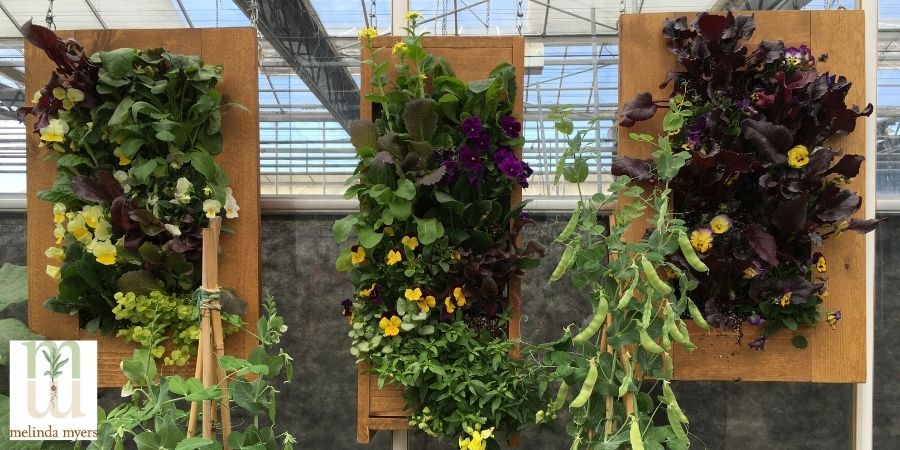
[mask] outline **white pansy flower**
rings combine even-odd
[[[230,219],[239,217],[238,212],[240,209],[233,194],[232,188],[227,187],[225,188],[226,196],[224,207],[226,212],[225,217]]]
[[[222,204],[217,200],[212,199],[208,199],[203,202],[202,210],[206,213],[206,218],[212,218],[216,217],[218,213],[222,208]]]
[[[188,204],[191,202],[191,198],[190,194],[193,186],[191,182],[184,177],[182,177],[177,180],[176,184],[175,193],[175,202],[182,204]]]

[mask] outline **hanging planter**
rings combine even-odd
[[[252,29],[206,30],[179,30],[77,31],[72,39],[62,40],[51,30],[26,23],[26,90],[34,92],[33,105],[19,110],[31,130],[27,143],[29,289],[34,302],[29,303],[29,326],[51,339],[98,339],[100,386],[120,386],[124,381],[118,363],[130,355],[135,345],[146,345],[151,331],[169,336],[167,344],[153,349],[165,372],[188,373],[198,331],[191,294],[200,283],[200,231],[210,217],[224,216],[236,236],[222,238],[223,251],[229,255],[222,264],[222,283],[236,287],[231,312],[233,331],[244,321],[254,323],[259,314],[259,262],[258,155],[254,143],[258,140],[256,108],[255,65],[255,35]],[[256,343],[243,332],[229,339],[228,347],[243,356]],[[228,111],[231,101],[250,111]],[[222,83],[223,65],[228,67],[229,80]],[[189,56],[170,53],[159,48],[199,55]],[[223,38],[238,44],[225,48]]]
[[[652,184],[656,171],[666,170],[663,160],[652,160],[643,142],[661,128],[667,133],[666,144],[688,161],[672,182],[674,212],[691,231],[691,244],[711,271],[709,275],[693,271],[706,320],[719,327],[704,335],[696,328],[689,328],[698,348],[690,354],[676,350],[676,379],[865,382],[865,287],[870,282],[863,233],[873,230],[877,222],[866,218],[866,171],[862,163],[867,152],[864,132],[853,133],[858,117],[870,115],[872,109],[847,105],[865,104],[863,54],[863,15],[861,11],[791,12],[761,12],[748,16],[694,15],[650,14],[622,16],[621,27],[622,56],[620,69],[622,112],[620,154],[613,171]],[[672,99],[682,108],[683,115],[664,121],[654,113]],[[660,36],[648,46],[646,36]],[[640,49],[627,46],[641,41]],[[673,262],[688,269],[684,260]]]
[[[519,334],[519,273],[541,257],[543,250],[533,243],[519,249],[519,231],[530,220],[521,217],[521,189],[531,172],[521,160],[521,138],[523,40],[519,38],[454,38],[424,37],[415,34],[417,15],[410,13],[410,36],[378,38],[372,29],[363,32],[361,121],[351,126],[351,139],[361,159],[347,196],[359,198],[361,212],[337,221],[333,230],[338,241],[357,236],[338,258],[338,269],[348,270],[358,292],[342,304],[351,324],[352,353],[359,361],[357,441],[368,443],[372,430],[414,428],[434,436],[468,436],[515,431],[523,424],[507,411],[520,405],[487,405],[454,403],[435,382],[440,378],[452,384],[471,376],[472,383],[486,382],[487,373],[477,372],[477,366],[493,359],[498,379],[520,364],[507,356]],[[424,370],[415,369],[410,358],[432,344],[442,348]],[[521,387],[516,403],[529,402],[533,395]],[[477,361],[472,368],[463,367],[468,351]]]

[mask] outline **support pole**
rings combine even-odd
[[[392,436],[392,441],[391,450],[409,450],[409,439],[408,430],[392,430],[391,434]]]
[[[391,34],[395,36],[401,36],[405,33],[401,30],[408,25],[405,18],[406,13],[409,11],[409,0],[391,0]]]

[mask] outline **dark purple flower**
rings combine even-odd
[[[514,153],[504,146],[494,153],[493,157],[497,167],[501,172],[509,178],[514,180],[523,187],[528,187],[527,179],[533,172],[529,165],[523,161],[519,161],[516,157]]]
[[[511,138],[515,138],[519,137],[522,129],[522,124],[513,117],[511,116],[505,116],[500,118],[499,123],[500,126],[503,130],[506,135]]]
[[[748,344],[750,348],[752,348],[756,350],[764,350],[766,339],[766,337],[762,336],[752,341]]]
[[[799,48],[795,47],[786,48],[784,56],[787,63],[790,66],[801,68],[812,68],[815,64],[815,59],[809,47],[802,45]]]
[[[696,119],[692,124],[688,126],[686,135],[690,144],[695,146],[700,145],[702,140],[701,136],[709,127],[708,114],[703,114]]]
[[[526,211],[521,211],[519,215],[519,219],[527,220],[531,219],[530,213]]]
[[[477,185],[481,183],[483,177],[484,167],[482,166],[475,170],[471,170],[467,178],[470,183],[474,185]]]
[[[462,130],[466,137],[472,139],[478,138],[482,132],[482,123],[479,117],[472,116],[467,118],[463,120],[462,125]]]
[[[534,172],[527,162],[523,161],[521,162],[522,168],[522,175],[517,182],[524,188],[528,188],[528,179]]]
[[[760,326],[764,325],[766,322],[765,318],[758,314],[754,314],[754,315],[749,316],[748,321],[751,325]]]
[[[350,317],[352,313],[351,311],[352,301],[349,299],[344,299],[341,303],[342,309],[343,307],[342,315],[347,316],[345,317]]]
[[[475,171],[483,169],[483,164],[479,152],[466,145],[462,145],[459,150],[459,159],[461,166],[470,171]]]
[[[489,150],[491,146],[491,137],[489,133],[482,131],[481,134],[474,138],[470,137],[469,142],[474,148],[478,150],[483,152]]]
[[[458,163],[453,160],[447,160],[442,163],[445,168],[445,174],[442,181],[451,184],[455,183],[458,178]]]

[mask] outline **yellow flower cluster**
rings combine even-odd
[[[368,27],[362,29],[358,34],[358,39],[361,41],[375,39],[378,35],[377,29]]]
[[[419,19],[423,17],[422,13],[421,13],[417,11],[409,11],[405,14],[405,18],[409,23],[409,21],[413,21]]]
[[[69,235],[95,257],[97,262],[104,265],[115,265],[117,256],[117,248],[112,241],[111,224],[106,220],[103,208],[97,205],[86,205],[79,211],[67,211],[64,204],[56,203],[53,208],[55,246],[48,248],[44,254],[49,258],[61,263],[65,258],[65,251],[62,246],[67,235]],[[45,272],[54,279],[59,279],[61,275],[59,266],[48,265]]]
[[[485,430],[479,430],[479,427],[473,428],[467,426],[465,429],[470,436],[465,438],[460,438],[458,443],[461,450],[486,450],[488,439],[493,438],[494,426]]]

